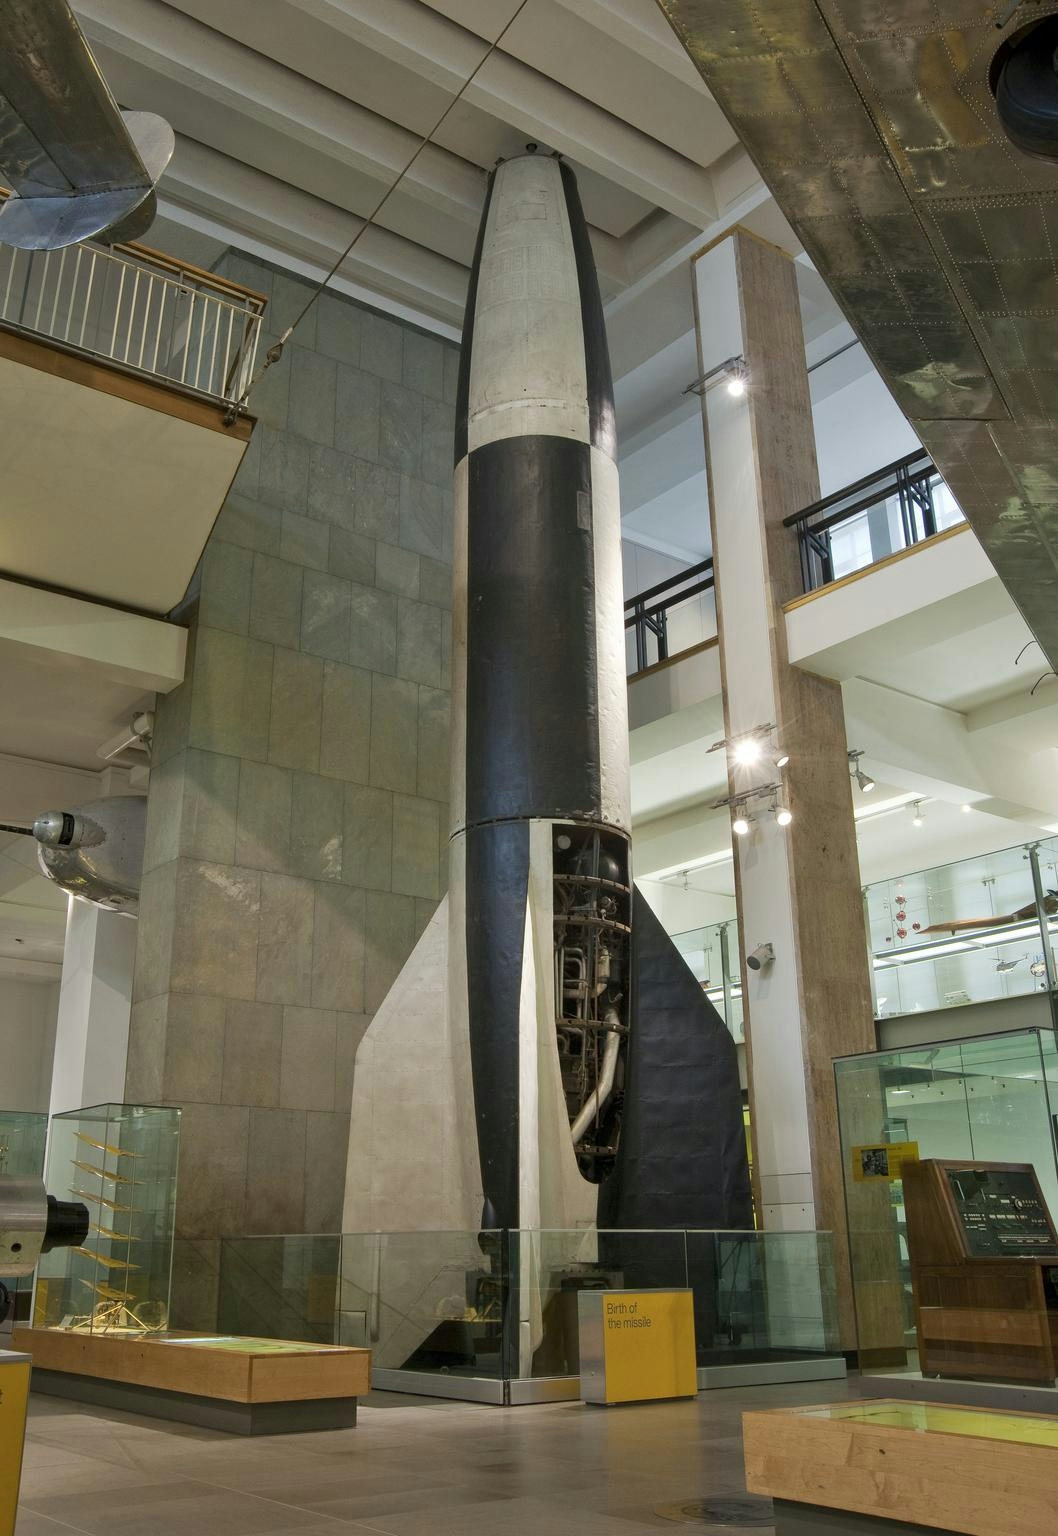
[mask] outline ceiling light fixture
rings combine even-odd
[[[747,737],[735,743],[732,749],[732,755],[735,762],[741,765],[747,765],[759,760],[762,754],[762,747],[759,739],[755,737]]]
[[[861,767],[860,760],[864,754],[862,749],[855,749],[847,751],[850,765],[850,774],[856,781],[862,793],[871,793],[876,787],[876,782]]]
[[[969,804],[962,804],[960,808],[963,814],[971,814],[973,807]]]
[[[792,823],[793,817],[791,811],[783,805],[779,805],[775,812],[777,824],[782,827],[788,826]]]
[[[732,821],[732,830],[734,834],[741,837],[747,835],[750,829],[750,823],[748,818],[744,814],[740,814]]]
[[[921,828],[924,824],[925,819],[921,807],[921,802],[916,800],[912,802],[913,820],[913,825],[917,828]]]
[[[708,370],[689,384],[683,391],[684,395],[693,393],[703,397],[708,389],[721,382],[725,382],[730,395],[737,398],[743,396],[746,391],[748,372],[744,356],[738,355],[724,360]]]
[[[745,395],[747,386],[746,379],[746,372],[744,363],[738,363],[728,372],[727,391],[730,397],[739,398]]]

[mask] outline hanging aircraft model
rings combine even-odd
[[[156,212],[155,186],[173,154],[175,139],[170,125],[150,112],[122,111],[115,102],[83,34],[66,0],[0,0],[0,178],[13,194],[0,207],[0,243],[28,250],[58,249],[90,238],[124,242],[144,235]]]

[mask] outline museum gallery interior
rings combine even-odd
[[[1058,3],[1009,0],[0,0],[0,1536],[626,1536],[680,1526],[781,1536],[1040,1536],[1058,1521]]]

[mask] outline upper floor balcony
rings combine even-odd
[[[157,614],[166,614],[181,600],[250,438],[253,420],[233,409],[254,373],[266,299],[247,288],[143,246],[84,244],[53,252],[27,252],[0,245],[0,398],[6,439],[5,494],[0,511],[0,575]]]

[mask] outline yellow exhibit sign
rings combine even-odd
[[[16,1519],[31,1368],[30,1358],[26,1355],[0,1351],[0,1536],[13,1536]]]
[[[581,1396],[586,1402],[611,1404],[695,1396],[698,1389],[692,1290],[586,1291],[578,1292]]]
[[[851,1154],[854,1181],[860,1182],[878,1179],[891,1181],[902,1178],[903,1164],[919,1161],[919,1144],[915,1142],[901,1142],[853,1146]]]

